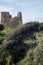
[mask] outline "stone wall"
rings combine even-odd
[[[1,12],[1,23],[4,24],[5,28],[8,27],[16,27],[22,24],[22,13],[20,12],[18,12],[17,16],[13,18],[12,17],[9,13],[10,12]]]

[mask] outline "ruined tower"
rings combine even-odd
[[[9,13],[10,12],[1,12],[1,23],[6,27],[4,28],[9,27],[16,27],[22,24],[22,13],[20,12],[18,12],[17,16],[13,18],[12,17]]]
[[[22,13],[20,12],[18,12],[17,17],[16,15],[13,19],[12,17],[12,25],[13,27],[17,27],[22,24]]]
[[[11,16],[9,13],[10,12],[1,12],[1,22],[5,27],[9,27],[10,26]]]
[[[20,19],[19,23],[22,24],[22,13],[20,12],[18,12],[17,17],[19,17],[19,21]],[[21,22],[20,23],[20,21],[21,21]]]

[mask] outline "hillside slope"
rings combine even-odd
[[[17,65],[43,65],[43,33],[39,32],[40,33],[36,33],[36,36],[37,40],[36,40],[38,45],[33,49],[30,48],[27,52],[27,53],[24,59],[18,62]],[[29,43],[28,42],[28,44],[29,44]]]
[[[40,25],[36,26],[38,24],[29,24],[31,25],[27,24],[25,24],[19,27],[15,30],[14,30],[6,35],[6,36],[3,42],[0,46],[0,65],[13,65],[11,64],[20,65],[40,65],[38,64],[43,65],[43,38],[42,40],[43,36],[43,32],[39,32],[39,26]]]

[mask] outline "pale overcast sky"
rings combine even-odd
[[[25,23],[31,21],[43,21],[43,0],[0,0],[0,12],[3,11],[7,11],[11,13],[13,15],[11,16],[16,16],[17,12],[20,11],[22,12],[23,19],[23,23]]]

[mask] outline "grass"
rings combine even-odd
[[[5,28],[2,32],[2,34],[7,34],[16,28]]]
[[[6,35],[10,32],[16,28],[6,28],[0,32],[0,45],[2,43],[5,38]]]

